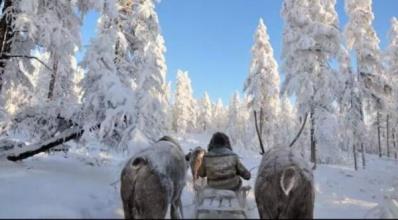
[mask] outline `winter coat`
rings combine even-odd
[[[204,157],[198,173],[200,177],[207,177],[207,182],[208,186],[218,189],[224,189],[235,190],[239,189],[242,183],[240,177],[249,180],[251,176],[250,173],[243,165],[236,154],[226,146],[224,147],[219,147],[209,148],[209,151]]]

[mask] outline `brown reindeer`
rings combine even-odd
[[[257,178],[255,184],[255,197],[259,214],[261,219],[271,219],[289,218],[291,219],[304,218],[308,219],[313,218],[314,202],[315,196],[313,184],[313,174],[309,164],[300,157],[296,155],[289,148],[273,148],[266,152],[263,157],[259,168]]]
[[[199,146],[195,148],[186,156],[186,160],[189,161],[191,171],[193,180],[193,184],[195,188],[197,185],[198,179],[200,178],[198,174],[199,167],[201,166],[203,160],[203,156],[204,156],[206,152],[207,151]]]
[[[122,171],[121,176],[121,196],[123,204],[125,219],[134,219],[138,218],[153,219],[165,218],[169,207],[170,207],[170,217],[174,219],[183,217],[181,201],[181,194],[185,184],[186,170],[188,166],[185,160],[185,156],[181,148],[176,141],[166,135],[150,147],[138,153],[129,160]],[[180,213],[177,212],[180,208]]]

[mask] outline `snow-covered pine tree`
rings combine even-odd
[[[196,112],[195,103],[192,95],[191,80],[189,79],[188,72],[180,70],[177,70],[175,102],[173,112],[174,117],[173,118],[173,127],[176,132],[180,134],[184,134],[187,132],[192,132],[196,127]]]
[[[341,137],[342,149],[348,151],[352,146],[352,150],[354,159],[354,166],[356,170],[358,168],[357,159],[357,153],[359,149],[361,149],[362,155],[362,163],[365,168],[365,142],[366,144],[364,133],[366,129],[364,122],[364,117],[362,105],[362,99],[359,86],[358,81],[357,75],[352,71],[351,60],[348,51],[344,50],[339,59],[340,69],[340,73],[342,78],[342,82],[344,82],[344,88],[340,89],[343,91],[340,98],[339,105],[340,111],[341,121],[340,125],[342,126],[341,131],[339,136]]]
[[[171,131],[172,129],[173,131],[173,110],[174,106],[172,98],[172,82],[170,81],[165,85],[167,87],[165,88],[166,94],[167,105],[166,116],[166,129]]]
[[[213,102],[212,107],[213,113],[212,111],[213,119],[212,126],[212,130],[218,131],[222,131],[225,130],[226,127],[227,111],[223,104],[222,100],[219,98],[215,104]]]
[[[278,134],[279,138],[277,139],[281,142],[279,144],[283,146],[287,146],[291,143],[298,131],[297,120],[295,110],[289,98],[286,94],[284,94],[281,99],[280,104],[280,110],[278,120],[278,124],[280,125],[278,130]]]
[[[207,131],[210,129],[213,122],[213,116],[212,105],[211,101],[207,92],[205,92],[203,97],[200,101],[199,115],[198,122],[198,128],[203,131]]]
[[[100,127],[100,131],[94,130],[95,134],[101,142],[115,148],[119,147],[130,126],[132,126],[135,119],[136,113],[133,107],[136,104],[134,99],[135,89],[134,81],[130,78],[117,72],[115,61],[116,54],[115,49],[118,34],[117,19],[117,2],[114,0],[107,0],[103,2],[103,8],[98,23],[97,36],[91,43],[82,62],[83,67],[87,70],[83,83],[84,92],[83,97],[84,123],[86,135],[96,126]]]
[[[31,21],[22,15],[26,1],[10,1],[8,0],[3,2],[2,15],[0,22],[0,39],[2,47],[1,46],[0,71],[0,108],[0,112],[4,112],[11,117],[15,117],[18,112],[23,111],[25,107],[27,107],[33,94],[33,85],[30,78],[30,72],[32,71],[30,51],[34,48],[34,43],[28,34],[23,34],[24,27]]]
[[[398,57],[398,19],[394,16],[391,20],[391,27],[389,33],[389,44],[385,54],[385,59],[387,67],[387,71],[388,80],[392,80],[393,83],[397,82],[398,76],[398,61],[397,63]]]
[[[158,17],[155,11],[155,0],[142,0],[140,1],[120,1],[120,5],[123,6],[122,10],[127,9],[126,15],[132,15],[122,19],[118,18],[118,25],[121,30],[116,47],[117,59],[116,59],[118,71],[124,74],[131,74],[137,86],[134,123],[135,125],[133,133],[139,132],[151,140],[157,140],[167,128],[167,113],[168,105],[166,92],[166,66],[164,54],[166,50],[164,44],[164,40],[160,32]]]
[[[245,82],[244,91],[251,97],[251,101],[249,102],[249,106],[254,115],[254,122],[258,127],[261,138],[265,141],[266,147],[272,147],[276,141],[277,133],[277,114],[280,103],[279,96],[279,74],[277,70],[277,64],[273,56],[273,50],[270,44],[266,28],[262,19],[260,18],[254,38],[254,44],[252,48],[252,59],[248,77]],[[262,153],[264,153],[264,149],[262,149]]]
[[[73,75],[77,71],[71,68],[77,66],[72,64],[75,62],[75,53],[80,44],[80,32],[81,20],[77,13],[77,8],[74,1],[62,0],[58,1],[44,0],[33,0],[28,2],[23,1],[23,7],[21,7],[22,12],[21,17],[31,20],[24,26],[28,31],[29,35],[40,50],[50,53],[48,63],[51,68],[51,72],[49,76],[48,100],[59,101],[61,105],[76,102],[76,97],[72,97],[73,93]]]
[[[226,130],[229,135],[231,140],[234,145],[240,145],[242,142],[243,135],[245,131],[245,123],[242,112],[242,105],[239,94],[238,92],[235,92],[230,101],[228,111],[227,129]]]
[[[239,93],[235,92],[233,96],[231,98],[229,102],[228,111],[227,130],[227,132],[233,144],[236,144],[239,139],[239,120],[240,102]]]
[[[190,132],[194,132],[197,127],[197,115],[198,117],[197,108],[197,102],[193,96],[193,91],[191,83],[191,79],[190,79],[187,71],[186,70],[185,74],[187,89],[187,98],[188,113],[190,114],[190,118],[188,121],[188,127],[187,131]]]
[[[398,20],[395,16],[391,20],[391,26],[389,34],[389,44],[385,54],[386,70],[386,75],[388,80],[392,85],[396,85],[398,82],[398,24]],[[392,152],[394,153],[394,157],[397,158],[397,144],[396,140],[397,134],[396,135],[398,120],[397,110],[398,108],[398,90],[393,86],[392,95],[388,101],[387,104],[388,115],[392,116],[391,117],[391,121],[392,145],[393,147]]]
[[[297,113],[296,106],[292,105],[291,98],[286,94],[281,94],[280,110],[278,120],[279,125],[278,132],[279,137],[278,140],[280,141],[278,144],[286,147],[292,144],[293,150],[299,154],[304,158],[309,149],[307,146],[309,146],[308,123],[304,123],[305,117],[300,117],[302,118],[297,117]]]
[[[48,100],[49,77],[51,74],[51,69],[48,69],[37,61],[32,62],[32,63],[34,67],[34,70],[32,74],[32,80],[34,84],[34,91],[36,95],[34,96],[32,101],[32,105],[46,103]],[[39,59],[45,63],[49,63],[50,55],[50,53],[46,52],[41,52],[37,51],[34,55],[39,58]]]
[[[67,1],[61,1],[33,0],[31,1],[16,1],[13,3],[17,10],[17,15],[15,19],[15,38],[17,39],[13,44],[13,48],[10,55],[12,59],[17,61],[11,63],[10,70],[7,74],[6,78],[8,83],[7,90],[5,94],[6,106],[15,106],[19,109],[14,116],[14,131],[21,129],[28,131],[33,142],[37,136],[42,140],[51,137],[71,125],[69,120],[76,116],[79,109],[78,102],[78,95],[74,92],[77,87],[74,74],[78,72],[75,56],[76,50],[80,43],[80,29],[81,21],[77,15],[76,10],[75,2]],[[33,86],[41,86],[47,85],[47,96],[48,100],[36,105],[32,101],[32,97],[38,96],[34,92]],[[35,83],[32,76],[32,72],[38,72],[38,74],[46,74],[41,79],[50,78],[49,83]],[[45,63],[37,55],[46,52],[50,53]],[[41,66],[33,64],[34,62],[42,64]]]
[[[381,157],[380,129],[381,125],[380,119],[382,111],[385,106],[385,95],[390,92],[390,86],[387,85],[383,75],[383,70],[381,62],[379,43],[380,41],[372,26],[374,15],[372,11],[372,0],[345,0],[345,9],[348,16],[348,21],[344,31],[347,43],[347,47],[355,52],[357,66],[356,71],[358,83],[359,93],[363,102],[363,107],[367,107],[366,110],[369,118],[371,112],[376,112],[376,124],[378,136],[379,156]]]
[[[334,9],[335,4],[335,0],[315,0],[311,1],[305,0],[301,1],[285,0],[283,6],[281,13],[285,23],[283,37],[283,45],[282,58],[283,62],[282,69],[286,76],[283,86],[282,93],[286,90],[289,95],[295,95],[299,116],[309,114],[310,119],[311,153],[311,161],[316,163],[319,158],[316,159],[317,143],[325,141],[326,143],[320,145],[329,148],[333,148],[336,146],[327,146],[331,143],[326,139],[327,135],[321,134],[320,132],[331,128],[323,127],[327,122],[328,114],[334,114],[334,109],[333,104],[337,96],[335,88],[338,83],[336,71],[329,65],[329,61],[337,57],[340,52],[341,46],[337,15]],[[327,155],[326,152],[322,155]]]
[[[31,105],[41,105],[48,102],[48,93],[49,89],[50,77],[49,76],[53,73],[49,69],[44,66],[39,62],[33,59],[32,65],[34,66],[34,70],[32,76],[32,80],[34,87],[35,94],[32,98]],[[67,104],[71,105],[72,104],[77,107],[81,105],[81,100],[82,90],[80,81],[84,78],[84,71],[78,64],[76,59],[72,59],[70,64],[72,69],[75,71],[72,75],[71,83],[72,85],[69,92],[71,93],[70,96],[73,99]],[[33,55],[38,58],[45,63],[49,63],[50,59],[50,52],[39,53],[41,52],[37,52]]]
[[[192,113],[194,114],[193,116],[193,120],[192,125],[193,123],[193,128],[191,132],[196,132],[200,131],[199,123],[199,119],[201,112],[200,114],[201,109],[200,108],[200,103],[202,101],[193,97],[192,98]]]
[[[253,119],[253,114],[249,109],[249,104],[251,100],[251,99],[248,95],[244,94],[241,98],[241,116],[244,123],[243,129],[244,129],[242,133],[241,140],[242,144],[245,149],[249,149],[253,151],[258,152],[258,138],[256,137],[256,133],[255,126],[252,119]]]
[[[8,55],[10,55],[12,49],[12,45],[15,41],[14,42],[15,34],[15,23],[17,11],[17,2],[10,0],[5,0],[1,6],[2,7],[0,23],[0,42],[2,46],[0,52],[0,94],[1,94],[3,86],[5,82],[4,76],[6,71],[6,66],[10,58]],[[1,105],[1,99],[0,102]]]

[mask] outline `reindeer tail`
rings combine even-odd
[[[286,196],[290,196],[289,195],[292,190],[296,185],[298,181],[297,181],[299,177],[299,174],[296,169],[297,169],[296,167],[292,166],[290,166],[283,170],[282,174],[280,178],[280,185],[282,190]]]

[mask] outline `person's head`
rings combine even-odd
[[[219,132],[215,132],[212,137],[208,146],[208,151],[210,151],[213,149],[218,148],[225,147],[231,150],[232,152],[232,149],[229,138],[228,137],[225,133]]]

